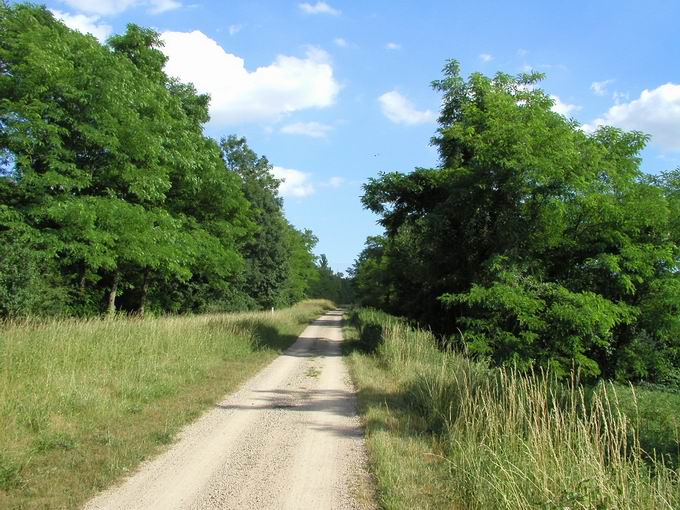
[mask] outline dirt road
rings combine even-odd
[[[185,429],[172,447],[159,457],[142,465],[138,471],[120,485],[100,494],[86,505],[85,509],[256,509],[271,508],[302,509],[340,509],[363,508],[356,498],[357,488],[366,483],[365,460],[362,429],[355,413],[355,398],[340,351],[342,313],[334,310],[313,322],[303,333],[294,345],[235,393]]]

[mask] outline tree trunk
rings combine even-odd
[[[111,315],[115,314],[116,309],[115,305],[115,301],[119,283],[120,279],[120,273],[117,268],[114,273],[113,281],[111,287],[108,298],[108,314]]]
[[[148,294],[149,289],[149,285],[150,269],[146,268],[143,275],[143,282],[139,308],[138,312],[140,317],[143,317],[145,313],[145,306]]]

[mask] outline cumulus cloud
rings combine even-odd
[[[329,179],[328,183],[327,183],[329,187],[336,188],[338,188],[344,184],[345,180],[344,178],[338,176],[334,176]]]
[[[572,113],[581,109],[578,105],[566,103],[561,101],[559,97],[555,95],[551,95],[550,97],[553,101],[552,111],[560,114],[566,117],[570,116]]]
[[[334,42],[336,46],[343,48],[347,47],[348,45],[347,41],[344,38],[338,37],[334,39]]]
[[[483,53],[479,55],[480,60],[485,63],[490,62],[494,57],[490,54],[487,53]]]
[[[591,123],[583,126],[584,130],[590,132],[603,125],[610,125],[628,130],[638,130],[652,135],[652,142],[665,150],[680,151],[680,84],[667,83],[652,90],[644,89],[638,98],[628,102],[622,102],[614,105],[601,117],[596,119]]]
[[[283,133],[288,134],[309,136],[313,138],[324,138],[332,130],[332,126],[313,121],[311,122],[297,122],[284,125],[280,130]]]
[[[226,124],[262,120],[276,120],[285,114],[310,108],[322,108],[332,105],[340,88],[334,77],[328,54],[319,48],[309,47],[304,58],[279,55],[272,64],[250,71],[246,69],[244,60],[236,55],[228,53],[214,40],[199,31],[187,32],[168,32],[161,33],[164,44],[163,51],[168,57],[166,73],[185,82],[192,82],[200,92],[210,93],[211,97],[210,113],[214,123]]]
[[[607,86],[615,80],[607,79],[609,80],[597,81],[593,82],[590,87],[593,92],[594,93],[599,96],[604,96],[607,92]]]
[[[235,35],[241,31],[243,27],[239,24],[233,24],[228,27],[228,31],[231,36]]]
[[[401,44],[393,42],[388,42],[385,46],[386,49],[391,50],[397,50],[401,49]]]
[[[378,98],[383,114],[390,120],[395,123],[400,124],[415,125],[434,121],[435,115],[432,111],[428,110],[421,111],[416,109],[411,101],[396,90],[392,90],[383,94]]]
[[[273,166],[272,173],[277,179],[282,179],[279,189],[281,196],[285,198],[288,197],[303,198],[312,194],[316,191],[310,181],[310,174],[294,169],[289,169],[277,166]]]
[[[90,15],[78,14],[74,15],[56,10],[51,10],[52,14],[70,28],[78,31],[82,33],[88,33],[93,35],[99,40],[103,42],[112,32],[112,28],[110,25],[103,23],[99,23],[100,17],[96,15]]]
[[[119,14],[130,8],[139,6],[146,7],[149,12],[156,14],[179,8],[183,4],[176,0],[61,0],[71,7],[81,12],[103,16]]]
[[[334,8],[324,1],[318,1],[314,4],[306,3],[299,4],[299,8],[306,14],[326,14],[336,16],[342,12]]]

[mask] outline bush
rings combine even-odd
[[[30,245],[20,239],[11,240],[6,237],[0,236],[0,318],[14,318],[26,316],[55,316],[65,314],[67,310],[68,296],[67,290],[60,285],[58,272],[52,259],[47,256],[45,252],[32,249]]]

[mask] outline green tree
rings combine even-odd
[[[151,294],[163,310],[198,310],[210,299],[223,299],[245,264],[238,248],[253,234],[254,227],[238,177],[227,171],[218,144],[203,135],[202,126],[208,119],[208,96],[197,94],[193,86],[168,78],[162,70],[166,59],[159,49],[160,37],[153,31],[130,24],[125,34],[110,38],[111,48],[103,46],[94,38],[69,30],[42,6],[0,5],[0,161],[4,170],[0,178],[0,191],[4,203],[23,224],[12,222],[7,228],[17,235],[21,231],[37,232],[43,241],[32,244],[51,260],[61,282],[69,287],[70,309],[88,314],[103,309],[114,311],[119,300],[126,310],[144,311]]]
[[[348,304],[354,302],[354,293],[351,279],[345,277],[343,273],[335,273],[329,265],[328,260],[325,254],[321,254],[317,265],[318,277],[313,283],[310,290],[311,297],[327,299],[339,304]]]
[[[669,320],[680,303],[676,290],[678,251],[674,233],[672,177],[662,185],[640,172],[640,153],[648,138],[643,134],[604,127],[589,136],[574,122],[552,111],[553,100],[536,85],[542,76],[535,73],[512,76],[501,73],[492,78],[475,73],[465,81],[456,62],[447,63],[443,79],[432,84],[443,96],[439,130],[432,141],[439,151],[441,167],[416,170],[410,174],[388,173],[365,184],[364,206],[379,214],[387,236],[380,251],[366,254],[355,266],[356,279],[364,290],[374,278],[385,294],[369,299],[426,323],[445,334],[461,330],[471,350],[493,358],[497,363],[527,366],[537,362],[564,372],[575,362],[586,374],[636,378],[662,379],[677,370],[677,338],[667,334],[675,327]]]
[[[278,306],[281,302],[281,292],[290,271],[289,257],[286,236],[288,225],[283,214],[282,200],[278,193],[279,180],[275,178],[271,172],[272,167],[266,157],[257,155],[247,144],[246,139],[232,135],[220,141],[223,157],[229,170],[240,177],[244,194],[251,205],[252,218],[258,228],[253,238],[245,242],[243,249],[246,261],[246,267],[243,291],[253,299],[258,307],[268,308],[272,306]]]
[[[289,255],[289,272],[281,291],[281,304],[292,304],[300,301],[310,296],[310,291],[318,280],[319,276],[313,251],[318,241],[311,230],[299,231],[289,224],[286,231],[286,248]]]

